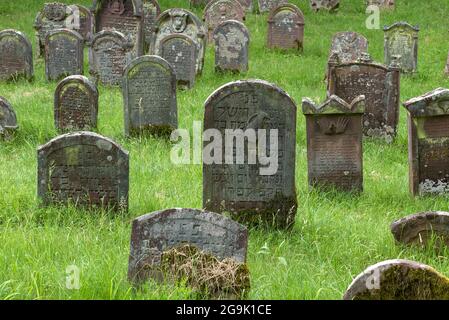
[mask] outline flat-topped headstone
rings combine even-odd
[[[142,56],[132,61],[127,67],[124,73],[123,82],[123,89],[125,116],[125,131],[126,135],[130,135],[142,133],[146,131],[156,134],[168,134],[178,127],[176,80],[175,72],[169,63],[159,56]]]
[[[333,11],[339,8],[340,0],[310,0],[310,6],[312,10],[316,12],[320,10],[324,10]]]
[[[98,106],[99,93],[95,85],[87,78],[83,76],[69,76],[60,82],[55,90],[54,105],[54,116],[55,126],[59,132],[72,131],[90,131],[97,128]]]
[[[10,103],[4,98],[0,96],[0,138],[7,138],[10,136],[18,129],[17,118],[14,110]]]
[[[249,51],[250,36],[248,30],[244,24],[235,20],[227,20],[221,24],[215,29],[213,37],[215,44],[215,67],[216,71],[221,71],[244,72],[248,71]]]
[[[412,73],[417,71],[418,59],[418,41],[419,29],[417,26],[413,26],[405,22],[398,22],[388,27],[384,27],[384,46],[385,64],[389,65],[395,58],[398,58],[398,62],[402,72],[407,73]]]
[[[409,180],[411,193],[416,196],[430,194],[436,195],[441,194],[449,194],[449,89],[439,88],[435,90],[418,97],[409,100],[403,103],[408,112],[409,142]]]
[[[141,216],[133,221],[131,239],[128,275],[129,281],[135,284],[139,284],[155,276],[151,271],[161,264],[161,259],[163,252],[184,244],[190,244],[202,251],[212,254],[220,259],[230,258],[239,263],[246,263],[248,236],[247,229],[241,225],[226,217],[215,213],[194,209],[170,209]]]
[[[23,76],[30,81],[34,75],[32,45],[25,35],[18,31],[8,29],[6,30],[0,31],[0,81],[5,81],[14,79]]]
[[[148,52],[151,45],[154,41],[156,28],[156,23],[157,19],[161,12],[161,9],[157,0],[144,0],[143,3],[144,27],[145,48],[144,52]]]
[[[59,204],[64,205],[70,203],[74,205],[89,208],[99,207],[119,211],[126,211],[128,207],[129,173],[129,154],[113,141],[95,133],[80,131],[59,136],[42,146],[38,148],[38,196],[42,201],[44,205]]]
[[[292,4],[282,4],[272,9],[268,18],[268,31],[267,44],[268,48],[291,49],[295,49],[301,51],[303,50],[304,32],[304,15],[298,7]]]
[[[82,36],[85,41],[88,41],[95,32],[95,18],[92,12],[87,8],[81,5],[72,5],[68,7],[71,9],[73,17],[72,23],[74,23],[73,30],[78,32]],[[75,24],[79,23],[79,25]]]
[[[355,32],[339,32],[334,35],[332,41],[330,53],[330,58],[333,54],[337,54],[340,62],[343,63],[348,63],[357,61],[362,58],[368,53],[368,40],[363,36]]]
[[[230,20],[236,20],[242,22],[245,20],[245,11],[241,5],[239,1],[233,0],[214,0],[209,2],[204,11],[203,19],[207,28],[208,32],[208,40],[211,44],[213,41],[213,33],[216,27],[225,21]]]
[[[269,12],[273,9],[279,6],[284,4],[288,4],[288,0],[258,0],[258,10],[260,13],[264,13]]]
[[[343,191],[352,191],[359,192],[363,191],[363,155],[362,140],[363,136],[362,123],[362,117],[365,111],[365,96],[359,96],[353,102],[348,103],[336,96],[332,96],[321,105],[316,105],[313,101],[307,98],[303,99],[302,107],[306,120],[308,156],[308,173],[309,185],[313,187],[334,188]]]
[[[363,272],[357,276],[347,290],[344,296],[344,300],[449,300],[449,279],[439,273],[434,269],[427,265],[413,261],[396,259],[384,261],[369,267]]]
[[[365,103],[366,105],[363,126],[364,135],[368,137],[373,137],[385,139],[389,143],[393,141],[396,135],[399,118],[400,80],[400,70],[396,65],[386,66],[372,62],[368,56],[357,62],[343,63],[339,63],[338,55],[334,54],[329,60],[328,73],[328,95],[335,95],[346,101],[352,101],[360,95],[364,95],[366,99]]]
[[[78,33],[68,29],[57,29],[48,33],[45,42],[45,61],[46,79],[50,81],[54,80],[58,80],[64,77],[72,75],[82,75],[84,71],[84,38]]]
[[[371,5],[377,6],[382,9],[394,9],[395,7],[395,0],[367,0],[366,2],[367,6],[373,6]]]
[[[234,219],[251,224],[264,223],[287,229],[293,225],[297,207],[295,184],[296,130],[296,105],[289,95],[276,86],[260,80],[248,80],[228,83],[211,94],[205,104],[204,135],[212,135],[213,141],[203,147],[203,208],[220,213],[229,212]],[[250,140],[245,143],[245,137]]]

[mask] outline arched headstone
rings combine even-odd
[[[81,5],[72,5],[68,7],[72,10],[71,21],[73,25],[73,30],[78,32],[82,36],[85,41],[88,41],[95,32],[95,18],[92,12],[87,8]]]
[[[267,44],[269,48],[290,49],[296,49],[300,51],[303,51],[304,31],[304,15],[298,7],[292,4],[282,4],[272,9],[268,19],[268,35]]]
[[[417,71],[418,59],[418,44],[419,26],[412,26],[405,22],[398,22],[388,27],[384,27],[384,44],[385,64],[389,65],[394,59],[398,58],[400,68],[403,73],[412,73]]]
[[[12,134],[18,129],[17,118],[14,110],[11,105],[5,98],[1,97],[0,98],[0,138],[7,138]]]
[[[334,35],[332,41],[330,53],[329,58],[334,54],[338,54],[338,58],[341,63],[346,63],[355,62],[359,60],[365,56],[368,52],[368,40],[363,36],[355,32],[339,32]]]
[[[7,81],[22,76],[29,80],[33,78],[34,74],[32,46],[29,40],[21,32],[13,30],[4,30],[0,32],[0,81]]]
[[[245,20],[245,12],[239,1],[233,0],[213,0],[207,4],[204,13],[203,19],[208,30],[208,40],[211,44],[213,41],[213,33],[216,27],[220,24],[227,20],[236,20],[242,22]]]
[[[161,12],[161,9],[157,1],[158,0],[144,0],[143,5],[144,23],[145,45],[144,52],[148,52],[151,45],[154,41],[156,26],[157,19]]]

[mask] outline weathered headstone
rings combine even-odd
[[[84,71],[84,38],[78,33],[68,29],[57,29],[48,33],[45,42],[45,53],[46,79],[50,81],[53,80],[57,80],[70,75],[82,75]]]
[[[157,1],[158,0],[144,0],[143,5],[144,23],[145,45],[144,51],[147,52],[154,41],[156,28],[156,23],[157,19],[161,12],[161,9]]]
[[[235,20],[228,20],[217,26],[214,32],[215,50],[215,69],[218,71],[223,71],[244,72],[248,71],[249,50],[250,36],[248,30],[244,24]]]
[[[447,75],[449,75],[449,54],[448,52],[447,64],[446,62],[445,73]]]
[[[375,5],[382,9],[394,9],[395,5],[395,0],[367,0],[367,6]]]
[[[193,40],[188,36],[181,34],[174,34],[162,39],[161,38],[159,50],[156,54],[166,60],[173,68],[175,72],[178,86],[181,89],[189,89],[193,87],[195,83],[196,71],[196,60],[197,48]]]
[[[262,80],[247,80],[228,83],[216,91],[206,100],[205,107],[204,134],[212,136],[213,141],[204,147],[203,158],[203,207],[214,212],[229,212],[236,220],[250,223],[268,223],[285,229],[293,226],[297,207],[295,184],[296,130],[296,106],[293,100],[279,88]]]
[[[333,36],[331,48],[330,53],[330,58],[333,54],[337,54],[340,62],[343,63],[348,63],[357,61],[364,57],[368,52],[368,40],[363,36],[355,32],[339,32]]]
[[[89,208],[98,207],[111,209],[117,211],[126,211],[128,207],[129,173],[129,154],[113,141],[95,133],[80,131],[59,136],[42,146],[38,148],[38,195],[44,205],[71,203],[78,206]]]
[[[70,76],[61,81],[58,85],[55,91],[54,104],[54,116],[55,126],[60,132],[69,131],[90,131],[97,128],[98,104],[99,95],[96,86],[84,76]]]
[[[258,0],[258,8],[260,13],[264,13],[269,12],[273,9],[281,5],[288,4],[288,0]]]
[[[338,9],[340,2],[340,0],[310,0],[310,6],[312,10],[316,12],[320,10],[325,10],[332,11]]]
[[[146,131],[157,134],[164,134],[169,133],[178,127],[176,84],[176,79],[175,72],[169,63],[160,57],[156,56],[143,56],[132,61],[127,67],[124,73],[123,82],[123,89],[125,116],[125,131],[126,135],[131,135],[140,133]]]
[[[295,49],[301,51],[303,50],[304,30],[304,15],[298,7],[292,4],[283,4],[272,9],[268,19],[268,35],[267,44],[268,48],[291,49]]]
[[[33,64],[33,59],[32,46],[29,40],[20,32],[13,30],[4,30],[0,32],[0,81],[7,81],[22,76],[29,80],[33,78],[34,73]]]
[[[384,44],[385,64],[389,65],[397,56],[399,59],[399,65],[403,73],[412,73],[417,71],[418,57],[418,39],[419,29],[416,25],[415,27],[405,22],[399,22],[388,27],[384,27]]]
[[[366,105],[363,123],[364,135],[370,137],[376,137],[384,139],[388,142],[392,142],[396,135],[399,118],[400,80],[400,70],[394,63],[389,67],[372,62],[368,55],[358,62],[343,63],[339,63],[338,55],[334,54],[329,60],[328,75],[328,95],[335,95],[346,101],[352,101],[360,95],[364,95],[366,99]]]
[[[449,194],[449,89],[439,88],[431,92],[404,102],[404,106],[408,112],[409,140],[409,176],[410,190],[413,195],[440,194]]]
[[[308,167],[309,185],[313,187],[317,186],[325,188],[335,188],[342,191],[352,191],[359,192],[363,191],[363,176],[362,119],[365,109],[365,96],[359,96],[349,104],[336,96],[331,96],[327,101],[318,106],[311,100],[307,98],[303,99],[302,109],[306,117],[308,158]]]
[[[71,17],[72,21],[67,23],[73,23],[73,30],[78,32],[82,36],[85,41],[88,41],[95,32],[95,18],[92,12],[87,8],[83,6],[79,5],[68,6],[72,10]]]
[[[13,134],[18,128],[17,120],[15,112],[10,103],[4,98],[0,96],[0,138],[7,138]]]
[[[213,41],[213,32],[217,26],[225,21],[230,20],[236,20],[242,22],[245,20],[245,11],[239,2],[235,0],[214,0],[209,2],[204,11],[204,15],[203,19],[207,27],[208,33],[208,40],[211,44]]]
[[[123,72],[128,62],[131,61],[131,51],[133,46],[126,38],[123,34],[117,31],[102,31],[95,35],[89,45],[89,54],[90,74],[102,83],[106,85],[118,85],[121,83]]]
[[[345,300],[449,300],[449,279],[439,273],[434,269],[427,265],[413,261],[396,259],[398,260],[392,260],[384,261],[369,267],[364,272],[357,276],[347,290],[344,296]]]

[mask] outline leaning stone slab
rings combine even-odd
[[[0,81],[8,81],[23,76],[30,81],[34,75],[32,46],[30,42],[22,32],[9,29],[7,30],[0,31]]]
[[[394,59],[398,58],[399,67],[403,73],[413,73],[417,71],[418,61],[418,44],[419,26],[413,26],[405,22],[399,22],[389,26],[384,27],[384,46],[385,64],[390,65]]]
[[[267,44],[268,48],[289,49],[295,49],[299,51],[303,51],[304,33],[304,24],[305,26],[304,16],[301,10],[296,6],[292,4],[282,4],[272,9],[268,18],[268,23]]]
[[[4,139],[5,138],[9,138],[18,128],[17,120],[15,112],[10,103],[4,98],[0,96],[0,138]]]
[[[316,12],[320,10],[324,10],[333,11],[339,8],[340,0],[310,0],[310,6],[312,10]]]
[[[211,43],[213,42],[213,34],[216,27],[227,20],[234,20],[242,22],[245,20],[245,11],[239,2],[235,0],[213,0],[208,3],[204,11],[203,21],[204,21],[208,31],[208,42]]]

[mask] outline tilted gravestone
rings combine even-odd
[[[23,76],[30,81],[34,75],[32,45],[29,40],[20,32],[13,30],[4,30],[0,32],[0,81],[5,81],[14,79]]]
[[[384,27],[384,44],[385,64],[389,64],[397,57],[399,61],[399,65],[403,73],[412,73],[417,71],[418,57],[418,39],[419,29],[416,25],[415,27],[405,22],[399,22],[388,27]]]
[[[245,20],[245,11],[239,2],[235,0],[214,0],[209,2],[204,11],[203,19],[207,28],[208,32],[208,40],[211,44],[213,41],[213,32],[217,26],[225,21],[230,20],[236,20],[242,22]]]
[[[413,195],[438,194],[449,194],[449,89],[439,88],[438,89],[407,101],[403,105],[408,111],[409,143],[409,178],[410,190]]]
[[[98,106],[99,93],[95,85],[87,78],[83,76],[70,76],[61,81],[58,85],[55,91],[54,104],[54,116],[55,126],[60,132],[69,131],[90,131],[97,128]]]
[[[273,9],[281,5],[288,4],[288,0],[258,0],[258,10],[260,13],[264,13],[269,12]]]
[[[145,42],[145,46],[144,51],[147,52],[154,41],[155,34],[156,28],[156,22],[161,12],[161,9],[157,1],[158,0],[144,0],[143,4],[144,26]]]
[[[160,57],[156,56],[142,56],[132,61],[127,67],[124,73],[123,82],[124,109],[125,117],[125,131],[126,135],[138,134],[146,131],[157,134],[164,134],[169,133],[178,127],[177,105],[176,82],[175,72],[169,63]]]
[[[343,63],[348,63],[357,61],[362,58],[368,53],[368,40],[363,36],[355,32],[339,32],[333,36],[331,48],[330,53],[330,58],[333,54],[337,54],[340,62]]]
[[[363,126],[364,135],[370,137],[382,138],[389,143],[393,141],[396,135],[399,118],[400,80],[400,71],[397,65],[393,64],[389,67],[372,62],[368,55],[358,62],[343,63],[339,63],[338,55],[334,55],[329,59],[328,74],[328,95],[335,95],[346,101],[352,101],[360,95],[364,95],[366,99],[366,105]]]
[[[15,112],[10,103],[4,98],[0,96],[0,138],[7,138],[13,134],[18,128],[17,119]]]
[[[197,48],[193,40],[188,36],[181,34],[173,34],[161,39],[159,48],[157,54],[159,56],[166,60],[173,68],[175,72],[178,86],[181,89],[189,89],[193,87],[195,83],[196,71],[196,60]]]
[[[248,233],[246,228],[226,217],[215,213],[194,209],[170,209],[141,216],[133,221],[131,239],[128,275],[129,281],[135,284],[139,284],[147,280],[159,276],[151,272],[160,265],[163,252],[184,244],[190,244],[205,252],[212,254],[220,259],[230,258],[241,264],[246,262],[248,239]]]
[[[297,207],[295,184],[296,130],[296,104],[286,93],[276,86],[260,80],[247,80],[228,83],[214,92],[205,102],[204,135],[213,141],[203,147],[203,207],[214,212],[228,212],[237,220],[251,224],[264,223],[287,229],[293,225]]]
[[[340,2],[340,0],[310,0],[310,6],[312,10],[316,12],[320,10],[325,10],[332,11],[338,9]]]
[[[85,41],[88,41],[95,32],[95,18],[92,12],[87,8],[83,6],[79,5],[68,6],[72,10],[71,17],[72,21],[67,23],[73,23],[73,30],[78,32],[82,36]]]
[[[304,15],[298,7],[292,4],[284,4],[274,8],[270,13],[268,20],[268,33],[267,44],[268,48],[291,49],[295,49],[301,51],[303,50],[304,32]]]
[[[216,71],[223,71],[244,72],[248,71],[249,50],[250,36],[248,30],[244,24],[235,20],[228,20],[219,25],[215,30],[213,35],[215,44],[215,67]]]
[[[45,40],[45,62],[46,78],[48,81],[57,80],[70,75],[82,75],[84,71],[84,38],[78,33],[68,29],[58,29],[47,33],[47,36]]]
[[[382,9],[394,9],[395,5],[395,0],[367,0],[366,2],[368,7],[372,5],[377,6]]]
[[[187,10],[178,8],[174,8],[165,11],[161,13],[156,23],[156,33],[154,42],[151,47],[149,53],[157,55],[159,51],[160,53],[162,40],[171,35],[184,35],[190,37],[196,45],[196,74],[201,74],[203,69],[206,44],[206,30],[201,20],[194,14]]]
[[[396,259],[384,261],[369,267],[354,279],[344,295],[344,300],[449,300],[449,279],[439,273],[434,269],[427,265],[413,261]]]
[[[334,188],[343,191],[352,191],[359,192],[363,191],[363,174],[362,119],[365,109],[365,96],[359,96],[353,102],[348,103],[336,96],[331,96],[328,100],[318,106],[311,100],[307,98],[303,99],[302,109],[306,118],[308,157],[308,173],[309,185],[313,187]]]
[[[121,84],[123,72],[127,64],[131,60],[132,54],[132,46],[123,34],[117,31],[102,31],[95,35],[89,45],[89,56],[90,74],[102,83],[106,85],[117,85]]]
[[[89,208],[99,207],[119,211],[126,211],[128,207],[129,173],[129,154],[113,141],[95,133],[80,131],[59,136],[42,146],[38,148],[38,196],[42,201],[44,205],[59,204],[69,204]]]

